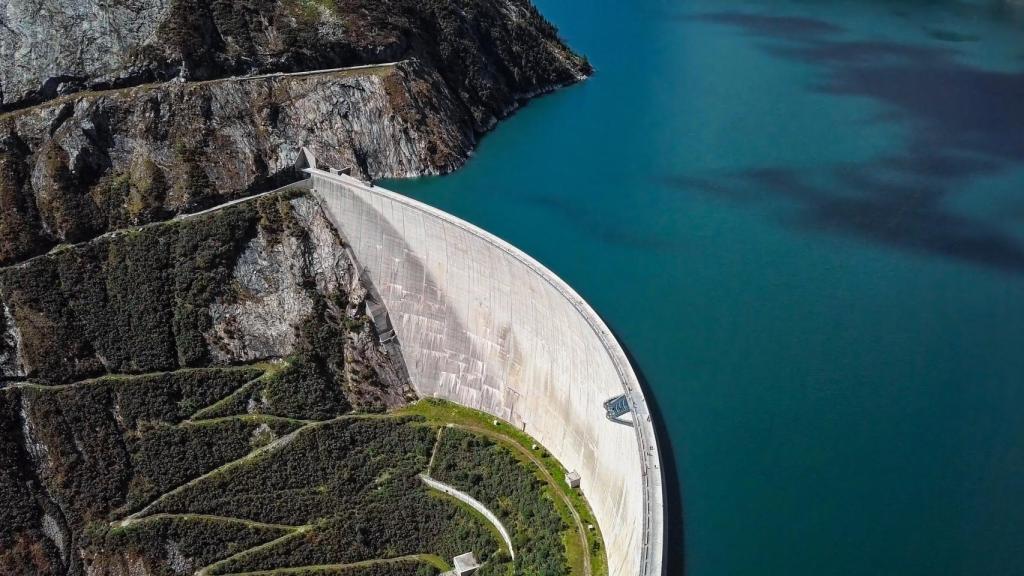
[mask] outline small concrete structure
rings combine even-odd
[[[580,487],[581,481],[581,475],[576,471],[572,471],[566,474],[565,479],[566,484],[568,484],[570,488],[577,489]]]
[[[455,557],[453,561],[454,565],[454,576],[471,576],[476,573],[480,566],[480,565],[472,552],[470,552],[465,554]]]
[[[315,155],[306,147],[302,147],[296,159],[294,166],[296,171],[301,172],[307,169],[317,169],[318,167]]]
[[[629,403],[629,398],[625,395],[621,395],[607,400],[604,404],[606,411],[606,417],[610,420],[617,423],[629,426],[633,426],[632,420],[624,417],[631,414],[632,409]]]

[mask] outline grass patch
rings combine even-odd
[[[493,425],[496,417],[440,399],[426,399],[396,411],[400,415],[416,415],[424,417],[428,423],[435,425],[454,424],[485,435],[507,446],[513,445],[532,453],[533,459],[526,458],[519,450],[511,450],[518,460],[534,467],[539,462],[554,481],[548,482],[549,486],[567,499],[582,521],[587,541],[587,550],[583,550],[576,532],[576,523],[562,498],[552,498],[556,509],[571,529],[563,535],[571,574],[583,574],[583,554],[590,554],[592,576],[607,576],[608,568],[603,539],[594,515],[581,492],[570,488],[565,481],[566,469],[537,441],[508,422],[498,419],[498,426]],[[575,541],[575,545],[570,545],[569,540]],[[595,530],[587,529],[591,524]],[[534,445],[538,446],[538,450],[533,450]]]

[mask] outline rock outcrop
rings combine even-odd
[[[156,221],[278,185],[287,178],[301,146],[308,146],[327,164],[350,167],[369,178],[400,177],[448,172],[463,164],[480,134],[531,96],[579,80],[591,69],[560,42],[555,31],[528,2],[517,0],[434,1],[318,0],[140,0],[112,3],[95,0],[0,0],[0,93],[8,113],[0,115],[0,266],[26,259],[61,243],[82,241],[122,226]],[[338,66],[398,62],[349,72],[322,72]],[[258,78],[234,77],[238,74],[278,72],[292,74]]]
[[[130,86],[179,78],[190,81],[267,72],[294,72],[418,58],[441,74],[470,111],[480,129],[502,116],[520,97],[577,80],[589,69],[558,40],[556,32],[527,0],[395,0],[384,3],[377,0],[138,0],[123,3],[97,0],[1,0],[0,9],[0,83],[4,108],[18,108],[72,92]]]
[[[13,379],[25,376],[27,370],[23,357],[23,351],[21,343],[20,330],[14,320],[9,309],[6,305],[0,304],[1,313],[0,318],[0,377]]]
[[[0,186],[0,198],[6,209],[0,216],[0,263],[16,261],[43,252],[58,243],[83,241],[112,229],[159,220],[274,187],[297,177],[292,170],[300,146],[308,146],[330,164],[352,166],[371,177],[402,176],[445,171],[457,166],[472,148],[472,127],[459,121],[456,103],[438,76],[413,62],[349,72],[184,84],[178,83],[71,97],[0,118],[0,167],[9,175]]]
[[[468,158],[480,135],[532,96],[578,81],[591,72],[588,62],[572,53],[527,0],[0,0],[0,433],[0,573],[143,576],[158,564],[178,573],[192,566],[176,547],[103,555],[110,522],[185,480],[287,434],[307,418],[326,421],[350,412],[375,412],[404,403],[413,395],[395,343],[382,343],[351,253],[314,199],[292,190],[185,219],[176,218],[295,181],[293,168],[303,146],[330,166],[347,166],[364,178],[402,177],[453,171]],[[239,544],[218,530],[195,540],[199,549],[221,536],[227,548]]]

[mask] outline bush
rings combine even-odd
[[[244,369],[207,369],[187,370],[151,376],[111,378],[104,381],[116,391],[115,403],[126,428],[135,429],[143,422],[160,422],[176,424],[188,418],[201,409],[212,404],[239,389],[262,374],[261,370],[248,368]]]
[[[405,425],[408,419],[351,418],[310,427],[303,431],[286,446],[200,482],[164,500],[157,512],[196,513],[239,516],[270,523],[304,525],[324,517],[325,511],[349,509],[360,502],[367,491],[388,487],[404,479],[412,478],[426,467],[433,441],[433,434],[425,427]]]
[[[209,306],[229,283],[237,257],[254,233],[258,216],[252,208],[235,206],[206,216],[172,224],[148,227],[113,237],[107,237],[30,261],[23,266],[0,271],[0,290],[23,334],[28,363],[34,368],[31,377],[44,382],[64,383],[108,372],[139,373],[202,365],[208,358],[203,333],[210,329]]]
[[[464,491],[483,503],[496,514],[510,532],[516,554],[514,565],[515,574],[542,576],[552,574],[567,574],[569,570],[561,535],[567,527],[548,496],[546,486],[533,471],[523,464],[508,450],[487,439],[459,429],[447,428],[443,433],[436,455],[433,472],[435,477]],[[487,566],[483,574],[501,573],[497,566]]]
[[[42,531],[42,520],[45,513],[35,493],[39,488],[34,480],[29,455],[23,451],[22,433],[18,423],[18,407],[21,395],[15,390],[0,390],[0,574],[21,574],[56,575],[63,570],[60,551]]]
[[[209,360],[204,335],[212,326],[208,310],[209,306],[230,282],[235,262],[249,240],[255,235],[256,214],[248,205],[240,205],[212,213],[209,217],[193,218],[178,226],[171,257],[176,264],[173,274],[175,301],[173,323],[179,365],[184,366],[197,366]]]
[[[234,419],[194,425],[180,426],[159,425],[144,432],[140,439],[129,438],[128,443],[133,473],[128,492],[128,504],[130,509],[136,509],[165,493],[224,464],[238,459],[271,440],[285,435],[294,430],[298,425],[278,421],[267,424],[252,420],[240,420]]]
[[[382,562],[364,566],[342,568],[320,567],[314,567],[298,570],[288,570],[289,576],[436,576],[439,572],[436,568],[428,564],[410,560],[394,561]]]
[[[287,367],[256,382],[214,410],[203,415],[208,418],[245,414],[261,414],[298,419],[327,420],[349,412],[351,407],[341,388],[330,374],[326,374],[322,367],[302,355],[292,359]]]
[[[173,426],[191,413],[192,408],[220,397],[259,372],[254,370],[227,369],[186,371],[178,373],[130,378],[107,378],[58,389],[32,388],[23,390],[35,440],[45,447],[46,465],[43,469],[43,480],[52,494],[68,504],[66,512],[73,527],[79,529],[90,521],[109,518],[126,508],[134,509],[166,491],[251,451],[256,441],[266,442],[265,428],[275,437],[291,432],[297,425],[285,422],[262,423],[253,419],[219,421],[201,424]]]
[[[146,574],[153,576],[176,576],[184,571],[190,573],[234,554],[283,536],[287,532],[282,529],[251,525],[240,522],[226,521],[202,518],[171,518],[163,517],[143,520],[124,528],[109,529],[100,534],[94,532],[88,543],[88,549],[92,554],[131,555],[141,557],[147,568]]]

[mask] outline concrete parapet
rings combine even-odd
[[[576,292],[545,267],[499,238],[440,210],[342,174],[308,168],[314,190],[341,235],[346,239],[388,312],[413,384],[421,396],[443,398],[505,419],[540,440],[567,469],[579,471],[582,486],[604,535],[611,576],[662,576],[664,548],[664,493],[659,451],[649,410],[638,380],[624,352],[602,320]],[[622,395],[630,405],[631,427],[609,420],[605,402]]]

